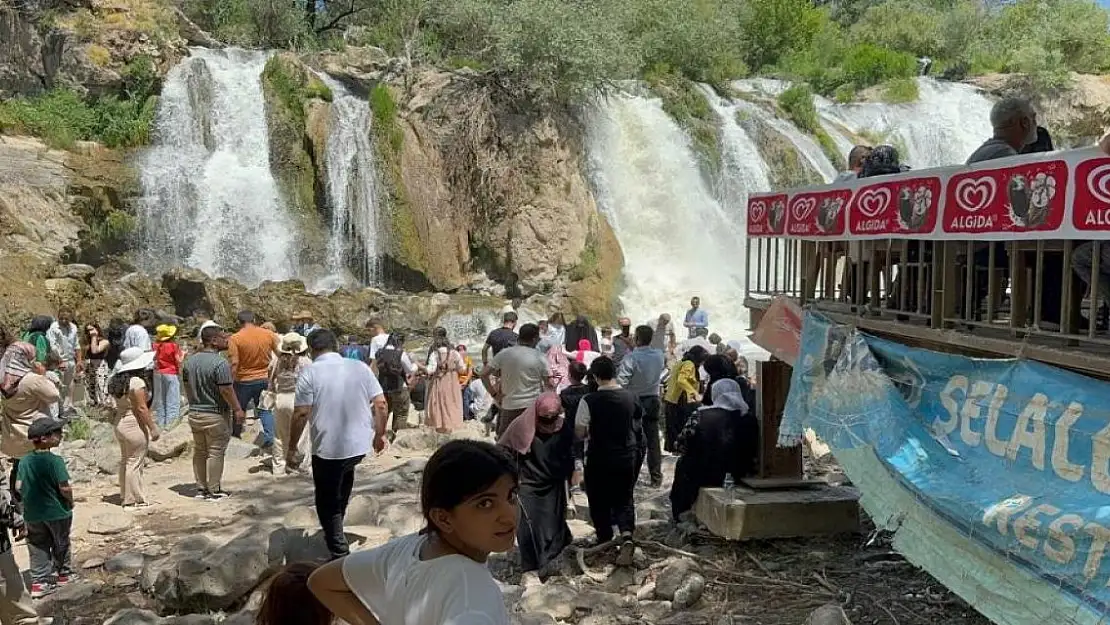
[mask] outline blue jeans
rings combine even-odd
[[[271,411],[259,408],[262,392],[268,388],[268,380],[259,380],[240,382],[235,382],[233,387],[241,409],[245,411],[252,402],[256,409],[257,416],[263,428],[263,446],[268,446],[273,444],[275,437],[275,428],[273,415]],[[242,426],[236,421],[233,426],[233,436],[241,438]]]
[[[473,394],[469,385],[467,385],[462,387],[462,398],[463,404],[464,420],[472,420],[475,416],[471,408],[471,404],[473,400]]]
[[[153,410],[156,423],[160,429],[165,429],[180,417],[180,381],[178,375],[155,372],[154,377],[154,401]]]

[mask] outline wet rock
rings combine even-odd
[[[94,517],[90,523],[88,533],[100,535],[113,535],[121,533],[127,530],[132,526],[134,519],[130,513],[122,510],[101,513]]]
[[[688,577],[698,573],[699,568],[693,560],[688,558],[677,558],[664,567],[656,581],[655,594],[657,598],[668,600],[674,600],[676,594]]]
[[[104,570],[110,573],[137,574],[141,571],[145,562],[145,557],[141,552],[131,551],[127,551],[119,554],[111,558],[104,563]]]
[[[578,594],[575,590],[567,586],[549,583],[541,586],[536,586],[526,589],[520,603],[520,607],[524,613],[540,613],[545,614],[556,620],[567,620],[575,614],[575,605]]]
[[[841,606],[834,604],[826,604],[813,611],[806,620],[805,625],[852,625]]]

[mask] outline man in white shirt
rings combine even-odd
[[[83,355],[80,349],[78,327],[73,323],[74,313],[70,307],[61,307],[58,311],[57,319],[53,323],[47,333],[47,337],[51,348],[61,359],[61,365],[58,369],[58,373],[61,379],[61,395],[60,410],[63,415],[73,408],[73,395],[75,378],[83,369]]]
[[[386,445],[387,402],[381,386],[370,368],[361,361],[344,358],[337,353],[338,343],[335,333],[326,329],[317,329],[309,336],[308,340],[314,362],[303,370],[296,384],[295,405],[290,441],[298,441],[306,424],[310,424],[315,505],[329,551],[333,559],[348,555],[349,549],[343,530],[343,520],[353,485],[355,469],[369,451],[371,438],[375,452],[381,452]],[[292,462],[297,447],[290,444],[287,461]]]
[[[370,320],[367,325],[371,329],[372,337],[369,346],[368,358],[372,362],[376,357],[378,351],[385,347],[391,335],[387,332],[381,319],[375,318]]]
[[[535,347],[539,340],[539,330],[536,324],[526,324],[520,328],[517,345],[503,349],[494,357],[489,366],[484,368],[482,374],[483,383],[493,397],[500,400],[497,429],[497,434],[499,438],[511,422],[526,410],[544,390],[551,389],[551,372],[546,357]],[[492,384],[491,377],[498,377],[497,385]]]

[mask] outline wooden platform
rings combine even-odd
[[[781,490],[757,490],[739,487],[729,489],[709,488],[702,489],[695,506],[696,517],[714,534],[730,540],[741,540],[798,537],[858,532],[860,527],[859,494],[854,488],[817,484],[812,487]]]

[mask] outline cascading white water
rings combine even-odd
[[[333,284],[321,288],[342,286],[351,269],[363,283],[377,284],[381,282],[381,248],[382,216],[379,210],[382,200],[374,146],[370,137],[372,114],[367,100],[350,94],[340,82],[321,76],[333,93],[326,148],[327,202],[330,219],[327,255],[327,268]]]
[[[907,153],[901,155],[902,161],[915,169],[919,169],[960,164],[992,134],[989,119],[992,102],[974,87],[965,84],[940,82],[929,78],[918,78],[919,98],[915,102],[897,105],[873,103],[839,105],[822,98],[816,98],[817,109],[822,118],[856,133],[863,131],[882,137],[884,142],[904,147]]]
[[[722,168],[717,181],[717,197],[726,207],[727,212],[737,214],[743,224],[749,193],[770,190],[768,167],[761,156],[757,145],[737,121],[738,104],[722,98],[710,87],[705,84],[702,88],[704,95],[721,122]]]
[[[179,264],[194,267],[211,275],[229,277],[253,287],[265,280],[288,279],[296,274],[295,223],[282,201],[269,165],[269,141],[260,76],[269,54],[235,49],[215,50],[192,47],[190,56],[173,68],[167,76],[156,115],[153,145],[140,156],[139,166],[143,195],[139,210],[141,236],[140,255],[147,271],[160,271]]]
[[[596,104],[587,114],[588,162],[598,204],[614,230],[625,256],[625,289],[620,298],[625,312],[636,323],[647,322],[669,312],[679,328],[691,296],[699,296],[710,315],[710,329],[732,338],[746,335],[747,311],[743,306],[745,269],[743,211],[724,209],[702,176],[687,136],[663,110],[659,100],[616,94]]]

